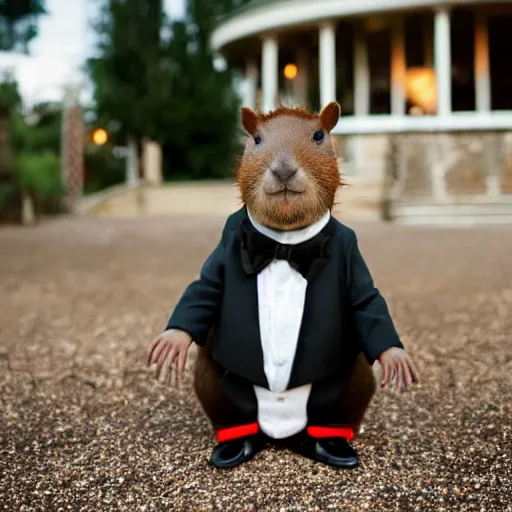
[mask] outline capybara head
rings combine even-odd
[[[237,174],[237,182],[243,201],[257,221],[269,227],[279,230],[293,230],[312,224],[333,207],[336,193],[341,181],[337,155],[329,133],[339,121],[340,107],[337,102],[331,102],[317,115],[300,108],[280,107],[272,112],[258,115],[247,107],[242,107],[242,125],[249,136]]]

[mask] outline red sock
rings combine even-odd
[[[248,436],[252,435],[257,434],[259,430],[259,426],[257,422],[253,423],[230,427],[217,429],[216,433],[218,442],[223,442]]]
[[[314,438],[342,437],[349,441],[351,441],[354,437],[354,432],[352,428],[348,427],[338,427],[316,426],[307,426],[307,434]]]

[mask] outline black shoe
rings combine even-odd
[[[214,448],[210,462],[214,467],[225,469],[232,468],[249,461],[263,448],[263,442],[256,436],[251,436],[220,443]]]
[[[304,441],[300,444],[297,451],[301,454],[313,460],[327,464],[334,467],[349,469],[356,468],[359,464],[358,456],[356,451],[346,439],[340,437],[328,438],[323,438],[317,439],[307,436]]]

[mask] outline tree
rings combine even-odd
[[[163,132],[160,137],[163,142],[167,165],[164,171],[167,177],[185,177],[190,178],[223,177],[230,174],[233,158],[239,148],[238,123],[239,102],[232,88],[232,76],[230,70],[216,71],[213,65],[213,58],[209,46],[209,37],[217,16],[224,13],[231,8],[231,2],[227,1],[210,2],[206,0],[191,0],[188,7],[187,22],[171,23],[172,38],[164,47],[164,83],[165,88],[160,108]]]
[[[19,210],[20,204],[18,200],[19,185],[13,175],[13,157],[11,145],[11,136],[12,114],[22,101],[15,80],[7,73],[0,85],[0,219],[2,215],[2,210],[9,209],[9,215],[16,218],[19,212],[13,212],[13,210]],[[37,21],[40,16],[46,14],[43,0],[0,0],[0,51],[20,51],[27,54],[30,41],[37,35]]]
[[[107,0],[103,6],[101,17],[95,28],[100,40],[98,47],[99,56],[88,60],[87,68],[95,89],[94,100],[98,119],[119,126],[118,133],[120,137],[133,136],[139,138],[145,135],[152,136],[154,132],[152,120],[147,112],[156,110],[151,105],[157,98],[154,91],[159,77],[160,43],[160,32],[163,20],[162,0]]]
[[[174,71],[169,78],[168,99],[163,103],[173,107],[160,110],[174,116],[175,136],[167,140],[165,147],[169,164],[166,170],[168,176],[185,176],[189,178],[222,177],[231,175],[234,158],[241,149],[240,141],[239,114],[240,103],[233,89],[233,77],[231,69],[215,70],[209,40],[218,19],[244,4],[248,0],[188,0],[187,21],[183,24],[175,23],[170,25],[174,36],[169,42],[166,54],[171,64],[166,69]]]
[[[0,83],[0,115],[5,115],[13,109],[18,107],[21,103],[21,95],[20,95],[17,82],[11,71],[5,70],[2,74],[2,79]]]
[[[0,85],[0,111],[4,114],[0,119],[0,220],[20,221],[22,202],[37,214],[59,211],[64,190],[60,174],[59,154],[61,130],[61,107],[50,103],[42,103],[35,106],[30,119],[23,116],[20,108],[21,100],[17,84],[10,74],[6,73],[3,81]]]
[[[37,34],[37,21],[40,16],[47,13],[45,9],[43,0],[0,0],[0,51],[21,51],[28,54],[28,47],[29,43]]]
[[[12,192],[13,188],[11,181],[13,160],[10,129],[11,125],[11,111],[21,104],[21,97],[18,89],[18,85],[14,78],[10,72],[4,72],[2,81],[0,84],[0,188],[3,184],[5,188]],[[5,196],[5,193],[0,192],[0,197]]]
[[[231,169],[232,159],[238,148],[238,101],[232,89],[231,71],[215,71],[208,41],[217,16],[228,12],[236,4],[230,0],[189,0],[186,21],[174,22],[165,18],[160,0],[107,0],[104,5],[102,18],[96,27],[100,40],[98,57],[88,62],[89,73],[95,88],[95,105],[99,121],[118,128],[116,136],[123,141],[130,135],[140,139],[146,136],[162,144],[164,152],[164,171],[167,178],[197,178],[226,176]],[[160,37],[165,30],[172,35],[167,39]]]

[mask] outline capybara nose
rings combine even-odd
[[[291,180],[294,175],[296,174],[298,169],[290,166],[282,166],[272,170],[272,172],[277,179],[282,183],[286,183]]]

